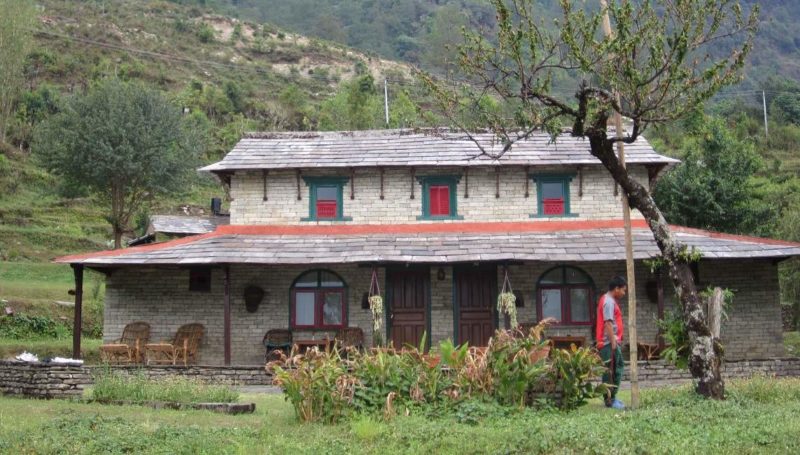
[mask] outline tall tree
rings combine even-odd
[[[24,68],[25,60],[32,45],[31,33],[35,18],[34,6],[30,0],[0,0],[0,53],[0,142],[6,142],[8,126],[18,99],[24,84]]]
[[[109,222],[113,231],[115,248],[120,248],[123,234],[128,231],[133,215],[152,198],[180,188],[203,148],[203,132],[198,131],[197,122],[184,123],[179,109],[167,102],[159,92],[134,84],[111,80],[107,80],[92,88],[84,95],[77,95],[68,100],[62,111],[41,123],[36,129],[34,135],[33,151],[49,171],[63,178],[68,186],[88,189],[95,194],[107,205]]]
[[[631,207],[639,210],[646,220],[661,252],[680,301],[691,344],[689,368],[697,383],[697,393],[720,399],[724,397],[724,384],[720,371],[722,347],[709,331],[689,265],[691,258],[685,246],[676,241],[664,216],[647,188],[632,178],[615,153],[617,143],[634,143],[648,126],[684,117],[700,106],[723,87],[737,82],[746,56],[751,48],[757,25],[757,6],[747,15],[735,0],[613,0],[606,9],[576,6],[577,0],[559,0],[562,12],[557,27],[549,28],[537,18],[534,0],[490,0],[497,13],[497,25],[494,36],[487,38],[479,31],[467,30],[460,50],[459,67],[477,90],[466,89],[475,100],[488,93],[501,99],[515,111],[513,120],[489,111],[484,113],[489,127],[503,139],[498,150],[481,148],[481,153],[495,157],[503,156],[518,141],[541,129],[548,131],[556,138],[565,123],[571,125],[570,135],[587,138],[592,155],[599,159],[628,197]],[[422,75],[444,112],[469,135],[469,130],[456,114],[462,112],[464,84],[443,84],[428,76]],[[566,73],[590,75],[569,96],[552,90],[552,82]],[[632,128],[619,134],[609,131],[609,120],[616,112],[632,120]],[[610,37],[602,38],[600,28],[606,12],[614,31]],[[472,109],[481,110],[481,103],[473,102]],[[719,53],[722,47],[728,47],[727,53]]]

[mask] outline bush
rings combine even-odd
[[[203,43],[212,43],[215,39],[215,30],[209,24],[202,23],[197,29],[195,33],[199,40]]]
[[[46,316],[13,315],[15,316],[6,316],[0,319],[0,338],[22,339],[52,338],[57,339],[68,338],[71,334],[71,330],[66,326]]]
[[[113,401],[130,401],[136,403],[155,401],[186,403],[211,402],[218,403],[225,403],[236,402],[240,394],[227,386],[211,385],[198,380],[179,376],[169,376],[164,378],[154,379],[147,378],[142,372],[130,376],[104,369],[96,375],[91,394],[93,400],[104,402]]]
[[[486,348],[470,348],[466,345],[456,346],[448,340],[439,345],[440,356],[424,355],[425,337],[418,348],[407,347],[399,351],[392,348],[375,350],[369,354],[350,349],[344,359],[336,348],[327,353],[314,349],[303,354],[291,353],[289,357],[268,364],[266,369],[274,375],[273,383],[283,388],[286,400],[291,403],[298,419],[304,422],[335,422],[355,411],[365,415],[381,415],[387,419],[397,414],[421,408],[434,413],[442,412],[462,414],[465,421],[472,421],[488,407],[498,406],[510,409],[543,404],[533,399],[538,394],[562,391],[564,397],[559,403],[563,409],[572,409],[584,404],[588,398],[602,394],[606,386],[594,386],[590,382],[602,372],[602,362],[596,354],[585,348],[555,354],[552,362],[547,360],[548,344],[541,336],[545,323],[524,334],[518,330],[510,331],[498,330]]]

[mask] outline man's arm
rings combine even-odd
[[[604,330],[606,335],[610,341],[610,346],[611,344],[612,351],[615,351],[617,347],[617,339],[614,330],[612,321],[606,319],[604,326]]]

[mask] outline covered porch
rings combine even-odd
[[[336,232],[345,226],[312,226],[291,234],[254,227],[229,226],[209,234],[144,247],[58,259],[73,265],[78,281],[85,266],[107,273],[104,333],[106,341],[118,338],[126,324],[141,320],[151,324],[150,341],[170,339],[181,324],[201,323],[206,329],[197,358],[199,365],[263,365],[265,350],[262,337],[271,329],[289,329],[294,340],[331,340],[342,327],[361,327],[366,347],[373,344],[371,314],[365,299],[375,272],[386,306],[383,339],[399,344],[417,344],[424,332],[433,344],[448,338],[478,346],[484,345],[495,329],[508,323],[497,316],[496,297],[507,275],[518,298],[519,323],[530,323],[551,315],[562,322],[550,328],[547,335],[582,338],[591,343],[595,302],[611,275],[624,274],[621,229],[609,225],[587,230],[585,223],[518,223],[450,224],[449,231],[436,224],[421,232],[387,232],[387,227],[347,226],[352,232]],[[799,246],[760,239],[738,238],[689,230],[677,233],[682,240],[703,250],[704,258],[697,269],[700,284],[736,289],[736,303],[722,330],[728,358],[765,358],[782,356],[776,260],[800,253]],[[648,232],[638,226],[636,237],[640,342],[658,343],[656,319],[674,307],[670,283],[647,268],[642,260],[657,253]],[[245,303],[245,293],[257,287],[263,296],[256,305]],[[76,284],[76,324],[80,317],[80,283]]]

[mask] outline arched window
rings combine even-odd
[[[337,274],[324,270],[313,270],[304,273],[295,280],[291,288],[291,324],[293,328],[304,329],[335,329],[347,326],[346,284]]]
[[[593,298],[593,283],[588,274],[578,268],[567,266],[558,266],[547,271],[540,277],[537,283],[537,311],[540,319],[553,318],[563,325],[591,325],[591,305]]]

